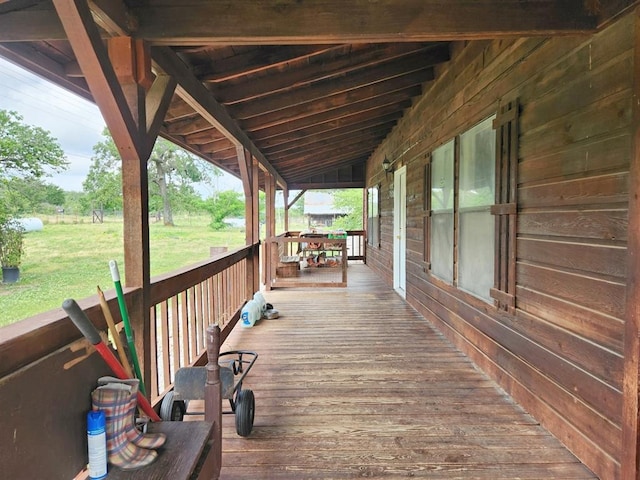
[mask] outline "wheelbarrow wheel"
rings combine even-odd
[[[182,421],[186,412],[186,403],[182,400],[174,400],[174,392],[170,390],[165,396],[162,401],[160,411],[160,416],[163,421]]]
[[[236,397],[235,420],[237,434],[241,436],[246,437],[250,435],[254,423],[255,405],[255,399],[252,390],[248,389],[244,389],[239,391]]]

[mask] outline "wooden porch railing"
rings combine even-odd
[[[301,249],[305,243],[313,242],[313,238],[305,237],[300,237],[300,231],[290,231],[268,239],[265,243],[266,251],[263,257],[264,261],[263,269],[264,275],[264,282],[267,288],[288,287],[347,287],[347,261],[365,260],[365,231],[359,230],[357,231],[347,231],[347,239],[325,239],[320,242],[323,246],[314,253],[327,252],[331,253],[340,252],[341,263],[340,268],[329,268],[316,270],[312,275],[310,271],[300,272],[297,260],[304,260],[300,255],[304,256],[309,253],[313,254],[312,249]],[[324,248],[328,243],[332,248]]]
[[[170,387],[170,382],[176,370],[181,366],[204,362],[206,325],[217,322],[220,326],[222,339],[226,338],[238,318],[244,302],[250,298],[255,287],[253,263],[259,254],[259,243],[238,249],[218,258],[205,261],[152,279],[150,296],[152,325],[152,345],[144,347],[154,349],[157,355],[152,355],[152,365],[151,398],[155,399]],[[58,308],[7,326],[0,328],[0,378],[41,359],[78,339],[80,334],[62,309]],[[98,330],[105,331],[107,327],[96,295],[78,301],[79,305]],[[139,300],[142,293],[138,288],[126,288],[124,294],[128,306]],[[105,294],[114,317],[119,318],[119,310],[114,291],[109,291]]]
[[[347,248],[347,256],[348,260],[354,260],[364,261],[366,260],[365,245],[365,236],[366,232],[363,230],[346,230],[347,236],[346,242]],[[287,237],[299,237],[301,232],[299,231],[289,231],[280,236]]]
[[[151,284],[151,338],[155,340],[155,345],[151,345],[152,373],[150,393],[152,401],[157,401],[171,388],[176,371],[181,367],[205,364],[206,342],[205,333],[208,325],[216,323],[220,326],[222,340],[226,337],[239,318],[241,309],[246,301],[252,298],[254,291],[253,275],[252,270],[254,256],[258,254],[258,244],[233,251],[212,261],[206,261],[169,274],[153,278]]]
[[[52,478],[73,478],[86,464],[86,436],[79,434],[86,430],[86,412],[90,407],[90,394],[98,378],[110,373],[110,369],[87,340],[81,334],[62,309],[58,308],[0,329],[0,445],[12,445],[3,454],[0,450],[0,478],[41,478],[44,471]],[[143,345],[151,355],[152,380],[147,379],[148,392],[156,404],[168,388],[176,370],[181,366],[206,362],[206,326],[216,322],[221,326],[221,339],[226,338],[237,320],[244,302],[252,296],[257,284],[258,243],[153,279],[148,293],[139,288],[125,288],[125,300],[129,307],[141,303],[143,295],[148,295],[151,305],[151,333],[149,345]],[[106,324],[97,295],[76,301],[98,331],[106,331]],[[105,292],[111,313],[118,319],[118,304],[114,289]],[[43,424],[47,430],[43,436]]]

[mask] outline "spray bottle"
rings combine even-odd
[[[89,478],[92,480],[99,480],[107,477],[107,452],[106,443],[105,414],[103,410],[96,410],[88,412],[87,417],[88,456],[88,466]]]

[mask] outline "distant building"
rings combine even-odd
[[[345,216],[349,213],[347,210],[335,207],[333,203],[333,197],[331,194],[322,192],[306,192],[304,196],[304,215],[307,220],[308,227],[331,227],[335,219]]]

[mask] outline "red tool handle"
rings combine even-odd
[[[116,357],[104,342],[99,343],[94,345],[95,348],[105,361],[116,376],[120,379],[128,379],[129,377],[126,373]],[[152,407],[146,398],[138,390],[137,395],[138,404],[142,410],[144,412],[154,421],[161,421],[161,419]]]
[[[94,326],[83,311],[73,299],[68,299],[63,302],[62,307],[72,321],[80,331],[92,344],[96,350],[119,379],[127,379],[129,378],[124,369],[113,353],[103,341]],[[161,419],[144,396],[139,391],[137,397],[138,403],[141,409],[154,421],[161,421]]]

